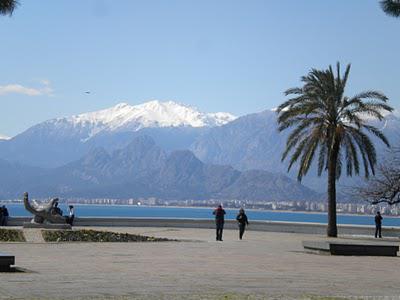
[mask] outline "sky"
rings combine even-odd
[[[372,89],[383,91],[389,98],[392,106],[400,109],[400,19],[389,17],[382,12],[377,0],[254,0],[250,1],[226,0],[157,0],[136,1],[132,0],[20,0],[20,5],[11,17],[0,15],[0,134],[13,136],[40,122],[54,118],[107,108],[124,101],[133,105],[156,99],[162,101],[172,100],[196,107],[205,112],[227,111],[239,116],[276,107],[285,100],[283,93],[288,88],[300,85],[300,77],[307,74],[311,68],[324,68],[339,61],[344,66],[350,62],[352,66],[347,92],[350,96],[360,91]]]

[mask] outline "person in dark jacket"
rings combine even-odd
[[[239,214],[237,215],[236,220],[238,221],[239,229],[239,239],[242,240],[243,234],[244,234],[246,225],[249,225],[248,219],[243,208],[242,207],[239,211]]]
[[[2,226],[3,222],[3,217],[4,219],[3,212],[3,207],[0,207],[0,226]]]
[[[220,205],[214,210],[213,215],[215,215],[216,229],[216,240],[218,241],[222,241],[222,237],[224,224],[224,216],[226,213],[224,209],[223,210],[222,205]]]
[[[375,237],[376,239],[379,235],[379,238],[382,238],[381,230],[382,228],[382,222],[383,218],[380,213],[378,210],[375,216],[375,222],[376,228],[375,233]]]
[[[56,201],[52,210],[52,214],[57,214],[61,216],[63,215],[63,212],[58,205],[59,205],[58,201]]]
[[[2,210],[2,215],[3,215],[2,219],[2,223],[0,225],[5,226],[7,226],[9,215],[8,209],[7,209],[5,205],[3,205]]]

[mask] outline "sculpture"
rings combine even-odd
[[[24,194],[24,205],[27,210],[35,216],[31,221],[31,223],[40,224],[66,224],[66,218],[61,215],[57,210],[58,198],[53,198],[47,203],[43,204],[39,204],[34,200],[30,203],[28,198],[28,194],[26,191]]]

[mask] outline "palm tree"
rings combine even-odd
[[[19,4],[20,3],[16,0],[0,0],[0,15],[9,15],[11,16],[14,10]]]
[[[282,156],[282,162],[291,153],[288,169],[288,172],[295,162],[299,161],[298,177],[299,182],[306,175],[313,161],[314,156],[318,152],[318,161],[317,168],[319,177],[326,169],[328,173],[328,224],[327,233],[329,237],[337,237],[336,212],[336,181],[341,175],[343,157],[345,165],[347,176],[359,175],[360,169],[360,156],[363,164],[365,178],[375,173],[375,166],[377,161],[375,147],[366,132],[373,134],[381,140],[389,147],[389,142],[380,130],[368,123],[368,119],[375,118],[380,120],[384,119],[384,113],[394,110],[386,103],[388,99],[384,94],[376,91],[366,91],[349,98],[344,93],[350,70],[350,65],[348,65],[342,77],[340,70],[340,64],[337,62],[337,68],[335,73],[330,65],[327,70],[312,69],[307,76],[302,76],[303,87],[292,88],[285,92],[285,96],[294,95],[277,108],[279,131],[294,127],[287,139],[286,148]]]
[[[400,0],[381,0],[380,3],[382,10],[387,14],[394,17],[400,17]]]

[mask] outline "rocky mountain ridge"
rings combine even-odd
[[[175,151],[168,153],[161,149],[150,137],[142,136],[136,138],[124,148],[109,153],[103,148],[94,149],[78,160],[61,167],[48,170],[37,168],[20,167],[19,172],[13,172],[10,166],[8,172],[9,184],[3,184],[0,197],[18,197],[23,191],[28,190],[38,196],[57,195],[63,197],[94,197],[127,198],[154,197],[166,200],[171,199],[178,200],[233,199],[253,201],[302,200],[316,200],[321,196],[284,175],[258,170],[240,172],[230,166],[207,164],[203,163],[189,150]]]

